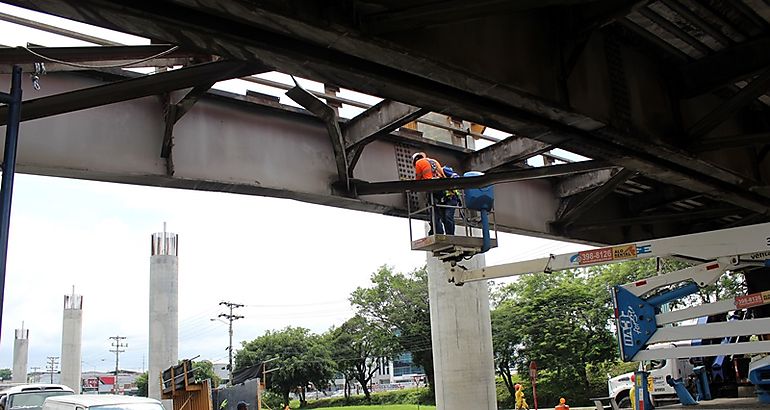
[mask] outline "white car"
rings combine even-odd
[[[116,395],[109,394],[101,395],[85,394],[87,395],[73,395],[52,397],[45,400],[42,410],[164,410],[160,401],[143,397]]]
[[[11,387],[0,392],[0,409],[5,410],[40,410],[45,400],[49,397],[65,395],[75,395],[74,391],[68,387],[63,385],[49,384],[23,384]]]

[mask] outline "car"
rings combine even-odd
[[[42,410],[164,410],[160,401],[143,397],[130,396],[107,394],[102,395],[86,394],[72,395],[51,397],[45,400]]]
[[[11,387],[0,392],[0,410],[40,410],[45,400],[49,397],[65,395],[73,395],[76,393],[67,386],[54,384],[23,384]]]

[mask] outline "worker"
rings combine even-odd
[[[524,396],[523,387],[522,385],[517,383],[515,386],[515,406],[516,410],[529,409],[528,405]]]
[[[559,406],[558,404],[555,408],[555,410],[569,410],[569,406],[566,403],[565,397],[564,399],[563,397],[559,399]]]
[[[418,180],[444,178],[446,177],[440,164],[437,160],[430,158],[423,152],[417,152],[412,155],[412,161],[415,168],[415,179]],[[444,190],[429,192],[428,199],[428,203],[432,205],[430,223],[431,227],[429,235],[438,234],[444,234],[445,231],[438,211],[435,205],[442,202],[444,194]],[[454,231],[448,233],[453,234]]]
[[[438,208],[439,217],[444,227],[444,231],[449,235],[453,235],[455,231],[455,211],[460,203],[461,194],[460,190],[454,189],[445,190],[440,205],[443,205]],[[448,178],[459,178],[460,176],[449,166],[443,166],[444,175]]]
[[[244,401],[239,401],[237,404],[237,410],[248,410],[248,403],[247,403]]]

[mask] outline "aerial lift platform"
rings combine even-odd
[[[456,264],[449,269],[449,281],[459,285],[470,282],[542,272],[550,272],[658,257],[676,259],[689,262],[692,266],[676,271],[616,286],[611,289],[618,343],[622,361],[641,361],[743,354],[749,355],[770,353],[770,317],[754,317],[748,314],[745,319],[713,323],[693,323],[694,319],[736,311],[747,310],[770,303],[770,290],[688,307],[668,312],[661,307],[669,302],[686,297],[715,282],[726,272],[743,272],[762,267],[770,267],[770,223],[765,223],[716,231],[624,244],[469,270]],[[755,385],[761,402],[770,403],[770,356],[751,362],[749,377]],[[737,343],[691,345],[690,341],[700,339],[718,339],[733,338]]]
[[[473,188],[464,190],[460,204],[455,206],[435,203],[433,195],[428,195],[426,206],[413,210],[411,208],[411,201],[407,199],[411,249],[431,252],[438,259],[456,266],[459,261],[487,251],[498,246],[497,237],[497,228],[494,215],[494,192],[492,186]],[[450,234],[432,234],[416,239],[412,227],[412,220],[419,215],[428,215],[429,219],[436,221],[434,214],[443,208],[453,208],[456,218],[459,214],[464,232],[456,233],[459,229]],[[464,176],[478,176],[483,174],[475,171],[465,172]]]

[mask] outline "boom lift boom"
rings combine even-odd
[[[458,265],[450,268],[450,281],[460,285],[469,282],[540,272],[548,272],[656,257],[665,257],[685,260],[696,264],[684,269],[613,287],[612,292],[621,358],[626,361],[711,356],[723,354],[750,354],[770,351],[770,341],[754,341],[741,343],[675,347],[648,349],[650,345],[665,342],[770,334],[770,318],[759,318],[697,325],[663,326],[688,320],[753,307],[770,303],[770,291],[746,295],[669,312],[661,312],[659,308],[668,302],[685,297],[715,282],[727,271],[733,272],[770,265],[770,223],[761,224],[613,246],[470,270]]]

